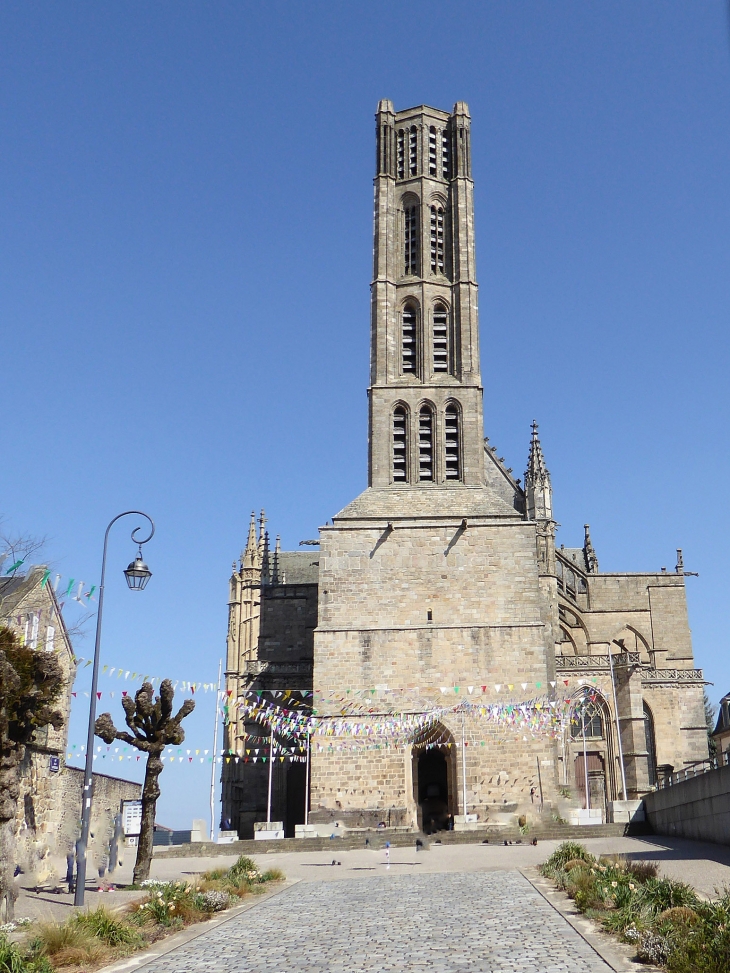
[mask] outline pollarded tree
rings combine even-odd
[[[186,737],[181,724],[182,720],[194,710],[195,702],[190,699],[186,700],[176,715],[172,717],[172,706],[174,691],[170,679],[164,679],[160,686],[160,695],[155,697],[152,684],[146,681],[133,697],[125,696],[122,700],[126,723],[132,732],[116,730],[110,713],[103,713],[95,722],[95,733],[109,745],[116,739],[127,743],[148,754],[142,796],[142,817],[137,856],[134,871],[134,882],[139,883],[147,879],[149,875],[153,851],[153,839],[156,802],[160,795],[158,778],[165,766],[161,758],[166,745],[180,745]]]
[[[64,674],[58,659],[51,653],[31,649],[21,645],[13,632],[7,628],[0,628],[0,921],[12,921],[16,892],[13,876],[15,861],[15,821],[20,788],[21,764],[27,745],[36,730],[49,725],[59,730],[64,721],[62,713],[52,707],[64,690]]]

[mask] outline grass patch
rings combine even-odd
[[[0,934],[0,973],[53,973],[53,968],[46,958],[35,955],[27,947],[10,942],[5,934]]]
[[[230,869],[214,869],[193,882],[164,882],[153,880],[142,883],[143,900],[129,904],[124,912],[113,912],[103,907],[76,914],[64,922],[34,924],[25,945],[12,944],[0,933],[0,973],[51,973],[69,968],[86,973],[147,946],[173,931],[209,918],[214,914],[230,907],[249,894],[264,891],[268,883],[284,880],[284,874],[276,868],[261,872],[251,859],[241,856]]]
[[[692,888],[684,883],[658,877],[657,863],[629,860],[622,856],[606,856],[597,860],[582,846],[574,842],[564,842],[540,868],[542,874],[552,880],[574,900],[577,908],[598,922],[607,930],[635,946],[637,959],[663,967],[669,973],[728,973],[730,969],[730,889],[713,902],[701,902]]]

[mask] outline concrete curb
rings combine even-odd
[[[634,959],[635,950],[627,944],[621,942],[598,927],[596,923],[579,912],[567,894],[558,889],[541,875],[537,868],[531,866],[518,869],[522,875],[551,907],[563,917],[574,930],[615,973],[636,973],[641,970],[650,973],[664,973],[660,968]]]
[[[230,921],[244,913],[273,898],[299,883],[300,879],[283,881],[275,890],[255,896],[255,901],[248,901],[241,905],[228,910],[216,917],[190,926],[161,940],[149,948],[117,961],[110,965],[98,969],[95,973],[127,973],[142,969],[163,956]]]

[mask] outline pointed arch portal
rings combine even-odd
[[[439,725],[433,733],[443,739],[443,745],[427,747],[413,746],[413,777],[414,799],[417,806],[419,828],[427,834],[447,829],[450,821],[458,810],[456,803],[456,770],[452,735]]]

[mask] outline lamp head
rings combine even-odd
[[[137,556],[124,572],[125,577],[130,590],[143,590],[146,586],[152,574],[147,565],[142,558],[141,546]]]

